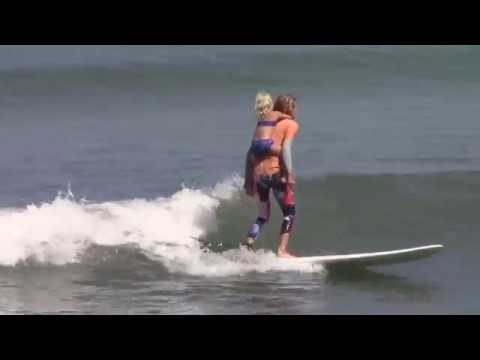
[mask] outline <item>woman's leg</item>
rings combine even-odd
[[[294,199],[292,193],[290,198],[291,202],[286,202],[287,189],[286,188],[287,184],[279,182],[281,180],[277,180],[273,187],[274,196],[281,209],[283,216],[283,221],[281,227],[279,243],[277,254],[280,257],[295,257],[289,253],[287,249],[289,240],[293,227],[296,213],[296,209]]]
[[[257,238],[264,224],[268,222],[270,215],[270,201],[263,202],[259,200],[258,204],[259,208],[259,214],[254,223],[250,227],[247,238],[246,243],[247,247],[253,245]]]
[[[261,186],[264,184],[257,184],[258,194],[258,215],[254,223],[250,227],[248,232],[247,237],[242,243],[242,245],[246,245],[250,249],[252,248],[262,228],[268,221],[270,217],[271,205],[269,197],[270,190],[269,187]]]

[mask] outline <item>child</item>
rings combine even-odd
[[[252,169],[256,157],[262,157],[270,154],[272,155],[281,156],[281,146],[274,144],[272,137],[277,122],[283,119],[292,117],[277,111],[273,111],[274,104],[271,95],[265,92],[260,92],[256,94],[255,103],[255,110],[257,117],[257,123],[250,148],[247,155],[247,159],[245,175],[245,183],[244,187],[248,195],[252,196],[254,195]]]

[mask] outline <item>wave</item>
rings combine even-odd
[[[80,263],[87,250],[93,247],[112,247],[133,246],[149,259],[158,262],[170,272],[207,276],[224,276],[244,274],[248,272],[287,271],[300,271],[305,272],[322,271],[321,267],[288,264],[277,258],[272,251],[263,250],[253,253],[238,249],[232,249],[221,252],[215,252],[199,240],[218,229],[217,210],[222,203],[234,202],[240,198],[241,177],[233,176],[210,188],[196,189],[184,187],[170,197],[160,197],[152,200],[144,199],[137,199],[99,203],[91,203],[84,199],[76,200],[72,192],[61,193],[51,202],[30,205],[23,209],[1,209],[0,214],[0,266],[14,266],[24,264],[45,264],[58,266]]]
[[[143,266],[145,261],[164,272],[203,276],[231,276],[254,272],[285,271],[310,272],[324,272],[321,267],[287,264],[270,251],[276,247],[282,214],[274,204],[270,223],[266,225],[258,241],[258,252],[252,253],[238,249],[238,243],[256,214],[256,204],[240,192],[242,179],[238,176],[231,176],[211,187],[197,189],[184,186],[171,196],[152,199],[135,199],[94,203],[82,199],[77,200],[71,192],[60,194],[52,201],[20,208],[0,208],[0,265],[9,267],[46,265],[61,266],[77,264],[95,268],[112,265],[130,269]],[[471,240],[479,231],[477,221],[480,175],[476,172],[453,172],[423,175],[331,175],[309,179],[299,179],[297,189],[297,220],[290,245],[291,251],[301,256],[378,251],[440,243],[458,248],[472,247]]]

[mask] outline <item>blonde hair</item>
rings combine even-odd
[[[261,91],[257,93],[255,100],[255,110],[257,118],[260,119],[264,116],[267,112],[272,111],[274,103],[272,98],[270,94],[266,92],[262,91]]]

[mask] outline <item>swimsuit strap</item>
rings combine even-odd
[[[266,126],[275,127],[277,122],[278,121],[274,121],[262,120],[263,121],[258,121],[257,126]]]

